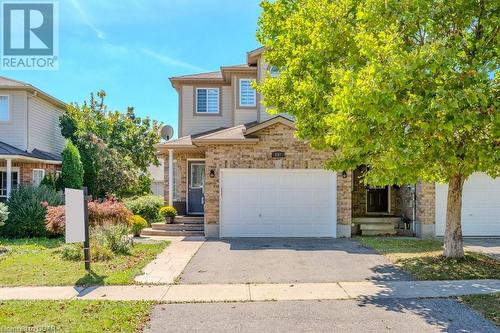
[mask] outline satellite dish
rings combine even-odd
[[[172,127],[173,126],[167,125],[163,125],[160,130],[160,137],[167,141],[169,140],[173,137],[174,131]]]

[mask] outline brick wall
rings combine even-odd
[[[206,153],[205,212],[205,224],[219,224],[219,169],[224,168],[254,168],[271,169],[275,168],[292,169],[322,169],[326,160],[331,156],[331,152],[319,151],[310,148],[309,145],[296,139],[292,128],[279,123],[263,129],[254,134],[260,138],[259,143],[246,145],[213,145],[207,146]],[[351,221],[351,175],[344,179],[340,171],[337,178],[338,185],[337,198],[338,224],[350,225]],[[272,151],[285,151],[285,158],[272,159]],[[214,170],[217,176],[213,178],[208,177],[209,170]]]
[[[435,224],[435,184],[425,183],[418,183],[416,187],[417,205],[416,209],[417,217],[416,219],[418,223],[423,224]]]
[[[61,166],[57,165],[42,163],[29,163],[13,161],[11,166],[14,168],[19,168],[20,172],[20,177],[21,183],[31,183],[32,179],[32,175],[33,169],[44,169],[46,174],[57,171],[61,170]],[[0,167],[6,167],[6,161],[0,161]]]

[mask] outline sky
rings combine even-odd
[[[128,106],[133,106],[138,116],[152,118],[177,128],[178,96],[167,78],[174,76],[218,70],[221,65],[240,64],[246,62],[246,52],[260,46],[255,37],[258,17],[260,13],[259,0],[59,0],[59,69],[52,71],[10,71],[0,70],[0,75],[27,82],[67,103],[87,100],[90,93],[103,89],[107,93],[106,103],[110,109],[125,112]]]

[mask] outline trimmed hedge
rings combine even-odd
[[[130,209],[135,215],[139,215],[145,219],[150,223],[156,222],[161,220],[161,216],[159,214],[159,210],[164,204],[164,200],[161,196],[147,195],[146,196],[142,196],[125,199],[124,202],[128,209]]]

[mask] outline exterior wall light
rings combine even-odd
[[[347,172],[345,171],[342,172],[342,177],[345,178],[347,178]]]
[[[211,178],[215,178],[215,170],[211,169],[209,173],[209,177]]]

